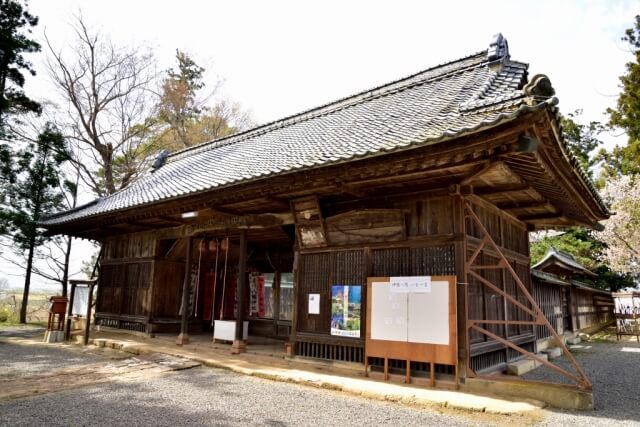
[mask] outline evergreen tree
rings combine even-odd
[[[624,130],[628,136],[628,143],[624,146],[616,146],[611,152],[601,151],[598,158],[602,161],[603,180],[612,177],[623,175],[640,175],[640,14],[635,18],[634,27],[626,30],[625,35],[622,40],[626,42],[633,56],[634,60],[626,64],[626,73],[620,77],[621,87],[621,92],[618,98],[616,107],[606,110],[610,117],[609,126]]]
[[[592,168],[597,161],[592,155],[593,151],[603,143],[597,136],[604,131],[604,127],[600,122],[593,121],[586,125],[579,122],[579,119],[582,114],[582,110],[577,110],[561,118],[562,129],[564,138],[573,154],[576,156],[585,172],[591,177],[593,177]]]
[[[9,236],[13,242],[16,253],[26,257],[24,293],[20,315],[20,322],[25,323],[28,300],[34,256],[36,248],[45,242],[48,237],[44,235],[43,230],[37,226],[43,216],[60,208],[63,201],[63,196],[59,188],[59,175],[61,163],[69,159],[63,136],[52,126],[48,124],[35,141],[27,144],[25,148],[18,153],[16,180],[8,187],[8,195],[11,207],[2,213],[3,218],[7,225]]]
[[[40,45],[28,37],[32,27],[38,24],[38,18],[30,14],[23,5],[14,0],[0,0],[0,206],[5,200],[5,190],[13,179],[12,148],[6,142],[14,138],[9,129],[8,124],[10,118],[16,118],[23,113],[40,111],[40,105],[26,96],[22,89],[25,83],[25,73],[35,76],[35,72],[23,54],[36,52],[40,51]],[[0,220],[0,235],[6,231],[6,225]]]
[[[32,15],[19,3],[14,0],[0,0],[0,130],[4,131],[7,115],[26,112],[40,112],[40,105],[26,96],[22,89],[25,83],[24,71],[35,76],[31,63],[26,60],[24,53],[40,52],[40,45],[27,37],[31,31],[30,27],[37,26],[38,18]]]

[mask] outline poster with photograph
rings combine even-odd
[[[357,285],[346,286],[344,285],[333,285],[332,290],[331,332],[331,335],[358,338],[360,337],[361,321],[361,286]]]

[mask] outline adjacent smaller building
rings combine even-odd
[[[576,261],[574,257],[568,253],[551,248],[542,260],[532,266],[531,272],[534,296],[538,304],[551,324],[559,334],[573,335],[579,332],[593,332],[612,322],[614,305],[611,292],[592,287],[577,279],[598,276]],[[536,330],[538,349],[546,347],[550,334],[547,329],[538,326]]]

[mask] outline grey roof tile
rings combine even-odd
[[[512,120],[521,112],[535,108],[527,105],[522,89],[527,82],[527,65],[504,58],[500,67],[488,62],[486,51],[432,68],[393,82],[251,130],[186,149],[170,155],[164,165],[154,172],[148,172],[124,189],[74,210],[50,216],[41,223],[45,226],[53,225],[217,188],[264,177],[344,162],[385,151],[403,149],[415,145],[434,143],[446,137],[451,137],[492,125],[502,120]]]

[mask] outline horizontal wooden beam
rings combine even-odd
[[[529,190],[533,189],[530,185],[526,184],[506,184],[502,185],[498,185],[484,188],[474,188],[474,193],[478,195],[487,195],[503,193],[514,192],[520,192]]]
[[[142,231],[149,230],[151,230],[159,228],[165,228],[161,225],[157,226],[155,226],[151,224],[142,223],[137,221],[128,221],[124,224],[137,228]]]
[[[562,218],[564,215],[561,213],[547,213],[543,214],[531,215],[526,215],[518,216],[519,219],[524,222],[528,221],[532,221],[545,220]]]
[[[520,201],[500,202],[495,205],[500,209],[505,210],[528,209],[532,208],[549,207],[553,208],[554,207],[547,199],[540,201]]]
[[[259,229],[279,227],[286,225],[294,224],[294,218],[292,213],[278,213],[274,214],[268,213],[266,214],[253,214],[237,216],[227,216],[215,217],[181,226],[159,230],[156,238],[161,239],[187,237],[202,234],[208,231],[223,230]]]
[[[185,224],[189,222],[181,218],[175,218],[167,216],[158,216],[158,220],[159,219],[163,221],[170,222],[177,224]]]

